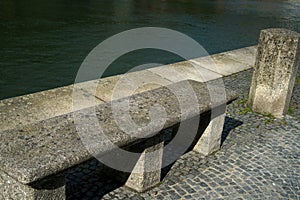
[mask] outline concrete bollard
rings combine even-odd
[[[281,117],[287,113],[288,111],[297,72],[299,63],[300,51],[300,34],[296,32],[285,29],[267,29],[261,31],[258,47],[256,60],[248,102],[254,111],[264,114],[270,114],[276,117]]]

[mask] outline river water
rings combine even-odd
[[[107,38],[122,31],[134,28],[145,27],[163,27],[179,31],[193,38],[198,42],[211,54],[256,44],[258,39],[260,30],[272,27],[283,27],[300,32],[300,2],[296,0],[292,1],[266,0],[186,0],[87,0],[53,0],[49,1],[41,0],[0,0],[0,99],[11,97],[66,85],[73,83],[78,69],[84,58],[94,47]],[[161,51],[149,50],[147,51],[139,51],[126,55],[119,59],[106,71],[105,76],[126,72],[134,65],[151,62],[168,63],[180,60],[180,58]]]

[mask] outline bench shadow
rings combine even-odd
[[[221,138],[221,146],[223,145],[231,131],[240,126],[244,123],[243,122],[230,117],[228,117],[226,116]],[[194,147],[204,132],[208,125],[210,121],[210,113],[206,113],[205,115],[201,116],[201,119],[199,123],[199,127],[198,132],[194,140],[191,145],[187,150],[185,153],[187,153],[193,150]],[[163,168],[162,167],[161,174],[161,180],[163,180],[176,162],[175,160],[174,162]],[[175,126],[171,128],[173,129],[168,131],[170,132],[168,134],[172,136],[167,137],[167,140],[165,141],[165,145],[174,138],[174,132],[176,132],[178,128],[178,125]],[[165,156],[164,159],[166,159]],[[179,155],[178,158],[179,160]]]
[[[226,140],[231,131],[235,129],[243,124],[243,122],[230,117],[225,116],[225,121],[222,134],[221,141],[221,147]]]
[[[67,173],[66,180],[66,199],[72,200],[89,199],[99,199],[110,192],[122,186],[122,182],[114,180],[112,176],[105,170],[106,168],[102,163],[95,159],[87,162],[79,166]]]
[[[66,180],[66,194],[67,199],[71,200],[82,199],[100,199],[107,194],[123,186],[126,182],[130,174],[129,173],[121,172],[106,166],[97,160],[93,159],[73,169],[67,173]],[[221,144],[223,144],[230,133],[234,129],[243,124],[244,123],[231,117],[226,117],[224,127],[222,134]],[[208,125],[210,120],[209,114],[205,114],[207,115],[201,116],[201,121],[199,122],[199,126],[197,134],[190,147],[186,151],[185,153],[191,151],[201,136]],[[176,135],[178,128],[180,124],[177,124],[172,127],[162,131],[164,135],[165,140],[164,141],[165,145],[169,144]],[[162,181],[172,168],[176,161],[172,162],[161,170],[161,179]],[[164,153],[163,159],[166,159],[175,152]],[[178,159],[181,155],[177,155]],[[177,160],[175,155],[174,160]]]

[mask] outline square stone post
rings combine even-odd
[[[162,134],[160,134],[153,138],[146,140],[144,144],[146,147],[142,153],[136,164],[125,185],[125,186],[130,188],[138,192],[143,192],[154,187],[160,182],[161,176],[162,160],[164,143]]]
[[[258,47],[256,60],[248,102],[254,111],[264,114],[271,114],[276,117],[281,117],[287,113],[292,94],[299,63],[300,49],[300,34],[286,29],[267,29],[261,31]]]
[[[0,199],[9,199],[28,200],[32,200],[45,199],[54,200],[58,199],[62,200],[66,198],[65,191],[65,175],[60,176],[56,176],[50,179],[43,180],[30,184],[26,185],[21,183],[4,173],[0,171]]]
[[[225,119],[225,110],[224,113],[212,119],[209,123],[199,140],[194,147],[193,151],[194,151],[201,154],[205,156],[215,152],[220,149],[221,144],[221,140]]]

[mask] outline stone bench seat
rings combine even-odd
[[[0,130],[0,149],[1,153],[0,160],[0,182],[1,186],[0,193],[5,197],[20,199],[61,199],[65,198],[65,181],[64,172],[69,169],[93,158],[93,156],[82,142],[81,138],[78,134],[74,120],[74,114],[78,118],[91,119],[91,121],[96,117],[104,133],[112,143],[119,147],[123,147],[146,140],[142,138],[153,137],[158,134],[157,127],[146,131],[142,128],[137,130],[134,135],[129,134],[120,129],[113,117],[111,105],[111,102],[106,102],[95,106],[59,116],[18,127],[14,129],[4,130]],[[214,91],[218,92],[218,87],[217,80],[211,81],[211,86],[208,91],[207,84],[188,80],[169,85],[168,87],[162,87],[124,98],[113,101],[122,104],[122,102],[129,100],[130,104],[130,113],[133,120],[138,124],[145,124],[149,123],[149,118],[148,114],[151,107],[156,104],[162,105],[167,115],[163,129],[167,128],[206,112],[216,107],[223,107],[215,115],[211,117],[212,121],[221,116],[221,127],[215,131],[217,139],[214,147],[210,147],[207,153],[220,147],[221,134],[224,121],[225,105],[236,99],[236,95],[231,91],[226,90],[226,99],[214,102],[211,101],[210,92]],[[172,94],[169,88],[180,90],[185,83],[191,84],[198,101],[198,110],[192,107],[181,110],[176,96]],[[113,150],[115,147],[99,140],[96,135],[90,135],[86,137],[95,137],[95,143],[90,144],[97,155],[105,154]],[[94,128],[94,123],[89,124],[85,124],[84,129]],[[96,116],[91,115],[95,110]],[[136,189],[140,191],[148,188]]]

